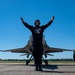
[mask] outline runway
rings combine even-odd
[[[44,74],[49,75],[75,75],[75,67],[73,63],[71,64],[64,64],[58,63],[60,64],[57,63],[51,64],[47,66],[43,65],[42,64],[43,70],[42,72],[38,71],[34,71],[35,68],[33,64],[31,64],[27,66],[23,63],[0,63],[0,75],[46,75]]]

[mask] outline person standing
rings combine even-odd
[[[21,16],[21,20],[25,27],[26,27],[32,32],[33,42],[33,46],[32,44],[33,48],[32,46],[33,52],[33,53],[35,64],[35,70],[38,71],[43,71],[41,66],[42,64],[42,59],[43,51],[43,47],[42,43],[43,33],[46,28],[51,25],[54,19],[54,17],[53,15],[51,19],[47,24],[40,26],[40,20],[36,19],[38,20],[35,20],[34,24],[35,26],[30,25],[24,21],[24,20]]]

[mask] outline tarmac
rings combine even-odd
[[[25,63],[0,63],[0,75],[75,75],[75,65],[73,63],[69,63],[65,64],[67,63],[61,64],[63,63],[53,63],[47,66],[46,65],[42,65],[43,71],[37,71],[33,70],[35,69],[35,66],[32,64],[27,65],[29,66],[25,65]]]

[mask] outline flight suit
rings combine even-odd
[[[32,44],[33,48],[32,46],[33,52],[33,54],[35,62],[36,69],[38,70],[38,67],[40,71],[41,69],[42,62],[43,48],[42,42],[43,34],[44,30],[49,26],[50,26],[53,21],[52,19],[51,21],[50,21],[45,25],[39,26],[35,26],[35,27],[28,24],[29,23],[23,22],[22,22],[26,28],[27,27],[32,33],[33,39],[33,46]]]

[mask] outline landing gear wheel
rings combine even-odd
[[[45,60],[45,65],[48,65],[48,60]]]
[[[26,59],[26,65],[30,64],[29,63],[28,59],[27,61]]]

